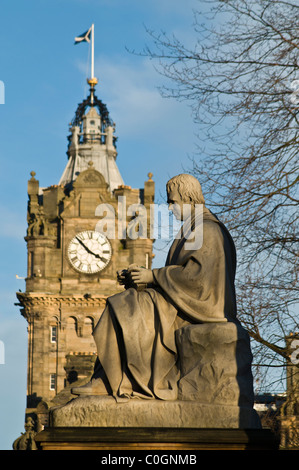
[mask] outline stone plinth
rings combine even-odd
[[[109,450],[110,456],[114,457],[119,455],[118,450],[132,451],[132,456],[136,455],[136,451],[162,451],[169,450],[169,455],[177,455],[170,452],[192,451],[199,464],[200,458],[194,453],[199,450],[266,450],[274,451],[279,449],[279,441],[269,429],[250,430],[232,429],[197,429],[191,428],[187,429],[175,428],[114,428],[62,427],[60,428],[49,428],[39,433],[35,438],[38,450],[93,450],[104,451]],[[152,458],[151,452],[142,454],[138,453],[138,462],[141,456]],[[154,463],[150,459],[147,463]],[[184,460],[185,464],[189,462]]]
[[[227,405],[212,405],[199,403],[195,401],[169,401],[132,399],[127,401],[117,403],[112,397],[89,396],[76,398],[65,405],[50,410],[50,425],[54,427],[126,427],[145,427],[198,428],[260,428],[259,418],[254,409]]]

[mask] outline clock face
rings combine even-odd
[[[94,274],[104,269],[108,264],[111,258],[112,251],[111,246],[106,236],[101,233],[96,231],[89,230],[78,233],[71,241],[68,248],[68,257],[73,267],[81,273],[88,274]]]

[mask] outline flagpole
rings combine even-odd
[[[94,24],[92,24],[91,31],[91,79],[95,78],[94,77]]]
[[[89,83],[90,87],[90,99],[92,106],[94,103],[94,92],[95,86],[98,82],[97,78],[94,77],[94,24],[92,24],[91,29],[91,77],[86,81]]]
[[[90,78],[87,78],[87,82],[90,86],[91,100],[92,105],[94,101],[94,89],[97,83],[98,83],[98,79],[94,77],[94,24],[92,24],[92,25],[88,30],[88,31],[77,37],[75,37],[75,44],[81,42],[86,42],[90,43],[91,41],[91,74]]]

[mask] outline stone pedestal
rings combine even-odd
[[[266,450],[274,451],[279,449],[279,443],[270,430],[258,429],[243,430],[239,429],[203,429],[193,428],[187,429],[175,428],[127,428],[115,428],[62,427],[58,428],[50,428],[36,435],[36,443],[39,450],[86,450],[109,451],[108,457],[115,462],[118,456],[128,455],[127,450],[139,462],[153,464],[153,455],[165,455],[169,458],[175,459],[181,455],[185,464],[188,463],[188,454],[194,457],[198,460],[193,459],[191,463],[199,463],[200,457],[196,455],[196,451],[209,450]],[[148,462],[144,461],[148,458]]]
[[[215,405],[204,404],[194,401],[167,401],[134,399],[117,403],[112,397],[89,396],[76,398],[65,405],[50,410],[50,426],[55,428],[68,427],[125,427],[130,428],[134,427],[161,428],[231,428],[256,429],[260,428],[260,422],[256,411],[252,408],[241,407],[232,405]]]

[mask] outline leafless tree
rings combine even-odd
[[[299,102],[299,5],[296,1],[270,0],[199,0],[199,7],[206,10],[194,12],[194,43],[187,45],[174,36],[149,31],[150,44],[143,53],[155,61],[157,69],[166,79],[166,86],[161,89],[162,95],[190,102],[197,130],[197,150],[187,170],[197,175],[202,184],[208,207],[227,224],[236,242],[238,256],[237,289],[239,317],[253,339],[254,361],[258,371],[263,367],[263,378],[267,377],[266,370],[280,370],[290,358],[285,343],[285,337],[298,330],[298,265],[298,180],[299,128],[298,122]]]

